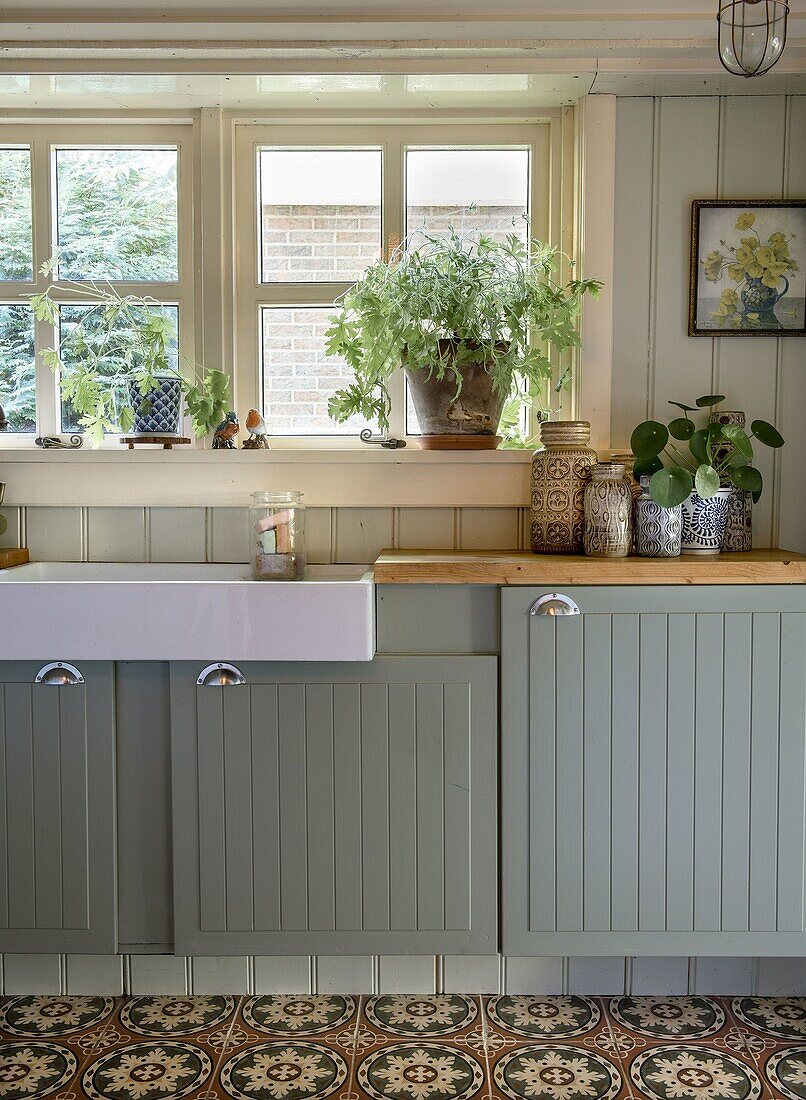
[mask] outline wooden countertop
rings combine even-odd
[[[618,559],[587,558],[580,555],[550,555],[527,552],[467,551],[383,551],[374,564],[374,577],[377,584],[402,584],[569,585],[626,585],[651,584],[674,585],[758,584],[806,583],[806,555],[774,549],[709,556],[685,555],[676,558],[656,559],[633,557]]]

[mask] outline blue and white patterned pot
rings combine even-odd
[[[641,496],[635,501],[635,551],[639,556],[654,557],[670,557],[679,556],[681,552],[682,520],[681,505],[671,508],[665,508],[652,499],[648,492],[649,476],[640,478],[642,490]]]
[[[718,554],[721,550],[727,521],[731,491],[729,488],[720,488],[712,498],[704,499],[694,490],[681,506],[683,524],[681,546],[683,554]]]
[[[136,382],[129,382],[129,400],[135,414],[132,435],[177,435],[179,431],[181,404],[181,380],[175,375],[157,376],[158,386],[144,396],[140,391]]]

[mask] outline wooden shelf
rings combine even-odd
[[[19,549],[12,549],[0,550],[0,569],[5,569],[29,563],[29,551],[25,548]]]
[[[677,558],[657,559],[633,557],[618,559],[587,558],[580,555],[544,555],[527,552],[384,551],[374,564],[374,577],[377,584],[402,584],[569,585],[627,585],[650,584],[674,585],[761,584],[806,583],[806,555],[774,549],[709,556],[683,555]]]

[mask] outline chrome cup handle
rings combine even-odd
[[[548,593],[537,599],[530,609],[530,615],[553,616],[580,615],[580,608],[571,597],[561,593]]]

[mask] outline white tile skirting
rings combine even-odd
[[[615,995],[619,994],[806,995],[806,958],[631,958],[613,957],[523,958],[496,956],[333,956],[181,957],[170,955],[63,955],[7,954],[1,957],[4,994],[216,994],[319,992],[379,993],[429,992]]]

